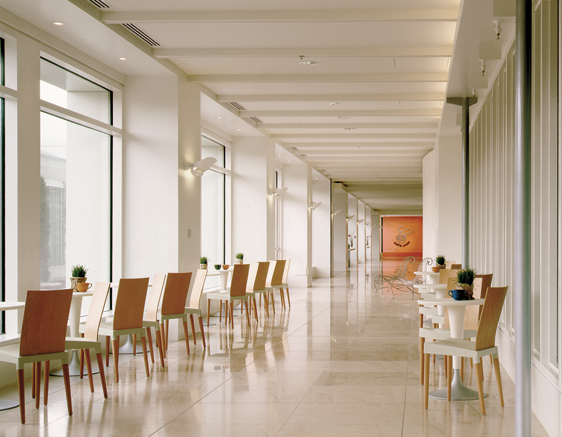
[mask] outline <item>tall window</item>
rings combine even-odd
[[[89,281],[111,281],[111,247],[111,136],[97,127],[104,123],[111,125],[111,109],[112,95],[110,91],[49,61],[41,59],[41,85],[40,89],[43,111],[41,115],[41,287],[46,290],[69,286],[71,266],[81,263],[87,267]],[[92,119],[101,123],[93,123]]]
[[[208,261],[210,265],[217,264],[224,264],[226,261],[225,244],[225,185],[226,181],[225,172],[225,146],[224,146],[204,136],[203,135],[201,145],[201,158],[212,157],[217,158],[216,167],[205,173],[202,178],[201,185],[202,200],[201,217],[201,254],[208,257]]]
[[[5,162],[5,103],[4,98],[0,97],[0,224],[1,222],[0,234],[0,300],[5,301],[5,251],[5,204],[4,200],[5,194],[5,180],[4,176]],[[5,81],[4,45],[4,39],[0,37],[0,85],[5,86]],[[5,334],[5,312],[2,312],[0,330],[0,334]]]

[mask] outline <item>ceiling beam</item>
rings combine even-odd
[[[368,129],[382,129],[393,130],[397,129],[404,130],[416,130],[425,129],[433,131],[437,131],[438,127],[437,123],[384,123],[351,123],[341,122],[335,123],[329,122],[331,123],[265,123],[259,124],[259,129],[340,129],[345,128]]]
[[[438,83],[447,82],[448,73],[428,73],[406,74],[401,74],[297,74],[259,75],[216,74],[188,75],[188,81],[195,83],[303,83],[358,82],[432,82]]]
[[[269,136],[274,139],[304,139],[309,138],[313,139],[318,138],[326,139],[330,138],[337,139],[377,139],[375,138],[384,139],[415,139],[421,142],[435,142],[436,138],[436,134],[425,134],[421,133],[409,134],[389,134],[367,133],[345,134],[346,133],[339,134],[333,133],[335,134],[273,134]]]
[[[370,110],[281,110],[242,110],[237,113],[241,117],[338,117],[342,116],[355,117],[381,117],[404,116],[431,116],[440,117],[442,109],[438,108],[436,109],[392,109]]]
[[[328,102],[347,102],[370,101],[444,101],[445,97],[445,93],[391,93],[383,94],[289,94],[267,95],[217,95],[218,101],[222,103],[233,102]]]
[[[286,147],[291,149],[306,150],[374,150],[425,150],[432,149],[432,144],[416,142],[390,142],[388,145],[381,142],[367,143],[338,143],[318,142],[302,143],[292,142]]]
[[[410,57],[442,57],[446,58],[452,55],[452,46],[442,47],[352,47],[342,48],[318,47],[288,48],[194,48],[190,47],[172,48],[155,48],[152,55],[156,58],[248,58],[259,57],[272,58],[281,57],[298,58],[299,56],[316,57]]]
[[[450,9],[340,9],[324,10],[320,9],[314,10],[253,10],[243,11],[237,10],[221,11],[126,11],[106,12],[102,13],[101,21],[106,24],[137,23],[187,23],[200,22],[204,23],[213,22],[361,22],[394,21],[450,22],[456,22],[458,14],[458,8]]]

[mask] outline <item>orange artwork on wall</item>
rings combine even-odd
[[[388,258],[403,258],[407,256],[421,257],[423,253],[423,216],[389,216],[382,218],[382,256]]]

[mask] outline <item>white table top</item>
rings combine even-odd
[[[414,288],[421,289],[435,289],[444,290],[447,288],[447,284],[414,284]]]
[[[79,292],[77,291],[73,292],[73,297],[80,297],[93,296],[93,291],[94,290],[90,289],[84,292]]]
[[[23,309],[25,306],[25,302],[0,302],[0,311],[12,310],[17,309]]]
[[[445,298],[443,299],[433,299],[419,300],[418,303],[423,305],[428,304],[438,305],[455,306],[481,305],[483,305],[486,299],[457,300],[450,298]]]
[[[208,276],[217,276],[221,274],[222,273],[227,273],[232,271],[233,269],[232,267],[226,270],[222,269],[217,270],[213,268],[214,269],[208,269],[207,277]]]
[[[415,271],[414,274],[417,275],[435,276],[439,276],[440,274],[439,272],[427,271]]]

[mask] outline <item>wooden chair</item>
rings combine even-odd
[[[259,321],[256,300],[256,294],[264,294],[265,304],[265,309],[269,318],[267,295],[267,291],[265,285],[270,262],[259,262],[250,264],[249,272],[246,290],[246,294],[250,299],[250,309],[252,309],[252,302],[253,306],[254,314],[256,321]]]
[[[195,280],[190,294],[188,295],[189,305],[184,309],[185,313],[189,315],[192,329],[194,345],[196,345],[196,339],[193,315],[197,315],[198,317],[203,347],[206,348],[206,342],[203,325],[201,306],[201,298],[204,286],[208,271],[205,269],[198,269],[196,275]],[[207,327],[209,323],[209,315],[208,313],[207,322]]]
[[[8,362],[15,364],[17,368],[21,423],[25,424],[25,413],[24,364],[29,363],[35,363],[35,395],[35,408],[39,408],[40,398],[41,362],[45,362],[45,379],[48,380],[49,364],[51,360],[61,360],[63,372],[67,406],[69,416],[73,416],[68,364],[69,360],[69,355],[65,348],[65,339],[72,297],[72,289],[64,289],[62,290],[29,290],[27,295],[19,343],[0,347],[0,361]]]
[[[287,299],[289,307],[290,308],[291,307],[290,300],[289,292],[288,279],[289,266],[290,266],[291,259],[288,258],[284,261],[286,261],[284,269],[281,287],[280,292],[283,297],[285,291],[286,293]],[[284,296],[282,299],[284,303]]]
[[[462,269],[462,264],[458,263],[457,263],[454,261],[446,261],[445,264],[445,269]]]
[[[476,378],[482,416],[485,415],[485,410],[482,380],[482,367],[481,358],[487,355],[492,355],[499,394],[501,407],[504,407],[503,394],[497,347],[495,341],[497,326],[505,299],[508,287],[488,287],[475,341],[449,338],[431,343],[427,343],[424,357],[425,363],[425,378],[428,382],[429,374],[429,353],[449,355],[449,366],[451,368],[452,356],[468,357],[473,359],[476,367]],[[428,409],[429,384],[425,384],[424,391],[425,399],[423,408]],[[452,370],[448,374],[448,394],[450,399],[450,391],[452,376]]]
[[[110,337],[112,347],[114,367],[115,382],[119,382],[118,364],[119,352],[119,339],[121,335],[128,335],[133,334],[135,339],[138,333],[141,337],[142,346],[143,352],[146,376],[150,377],[148,362],[145,333],[145,329],[143,326],[143,315],[147,292],[149,278],[136,278],[132,279],[120,279],[119,286],[115,306],[113,319],[111,323],[104,322],[100,323],[99,334],[107,336],[106,341],[106,366],[109,366],[109,349]],[[133,344],[136,348],[136,339]]]
[[[164,334],[163,330],[160,330],[160,324],[158,316],[159,307],[166,278],[166,274],[156,274],[155,273],[151,290],[146,307],[146,311],[143,318],[142,325],[146,330],[152,363],[154,363],[154,347],[152,339],[152,327],[155,331],[156,343],[158,349],[162,367],[165,367],[164,356],[164,350],[163,346],[164,342]],[[134,341],[135,347],[136,349],[136,341]]]
[[[80,349],[80,378],[83,379],[84,355],[87,367],[89,383],[91,392],[94,393],[94,388],[92,371],[90,353],[90,349],[95,349],[104,396],[105,400],[108,398],[103,361],[101,342],[98,339],[98,332],[110,287],[110,283],[100,282],[95,283],[93,294],[85,324],[80,325],[80,332],[83,337],[67,337],[65,341],[65,346],[66,350]]]
[[[211,299],[224,300],[226,305],[225,318],[230,314],[232,328],[234,328],[233,315],[233,311],[234,301],[238,300],[243,301],[246,307],[246,314],[248,326],[250,326],[249,312],[248,307],[248,297],[246,294],[246,289],[249,270],[249,264],[236,264],[233,269],[231,285],[228,293],[214,292],[206,293],[208,308],[207,306],[208,314],[210,313],[210,303]]]
[[[269,269],[265,287],[267,292],[268,299],[272,304],[274,315],[275,313],[275,307],[274,290],[280,290],[280,300],[285,308],[284,298],[281,291],[283,282],[283,275],[285,267],[286,260],[278,260],[276,261],[270,261],[270,267]]]
[[[187,326],[187,316],[185,309],[190,284],[192,276],[192,272],[185,272],[183,273],[168,273],[161,307],[159,315],[161,326],[161,331],[165,333],[164,350],[168,349],[169,320],[178,319],[182,319],[183,328],[185,339],[187,355],[190,354],[188,329]],[[192,325],[193,335],[195,338],[195,334]],[[164,329],[165,322],[165,331]]]

